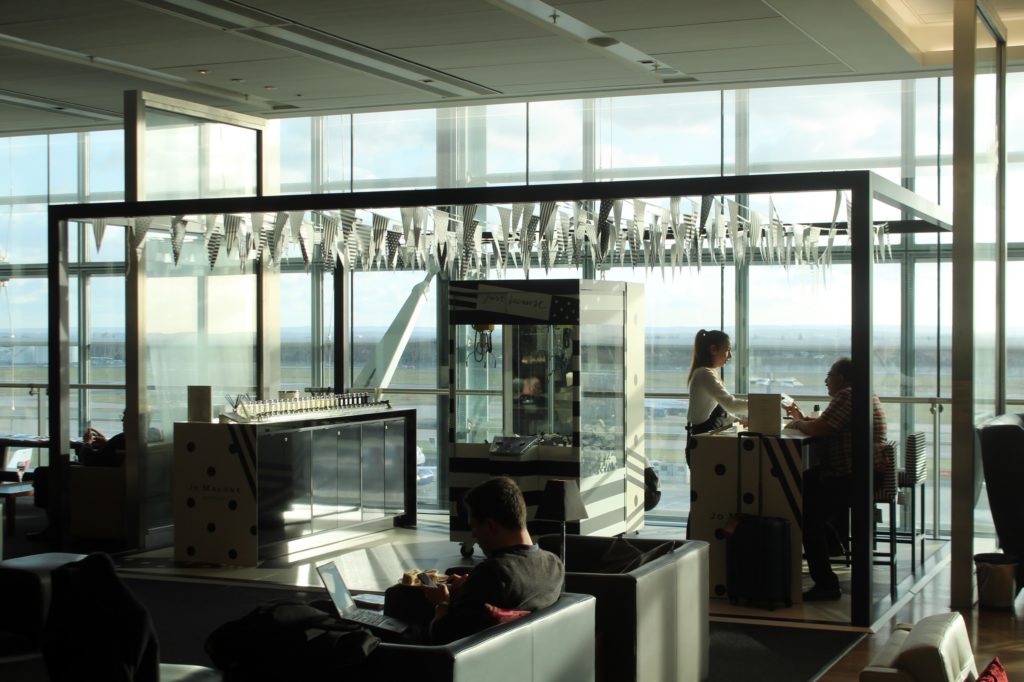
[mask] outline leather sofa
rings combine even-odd
[[[596,629],[596,665],[599,679],[610,682],[653,681],[693,682],[707,678],[709,663],[709,544],[702,541],[677,541],[570,536],[566,540],[566,591],[594,595],[597,600]],[[545,549],[558,553],[561,540],[560,534],[538,537],[538,543]]]
[[[417,645],[382,643],[375,649],[370,659],[371,680],[414,680],[418,682],[591,682],[595,681],[594,634],[596,602],[593,596],[564,593],[556,603],[513,622],[495,626],[473,635],[445,645]]]
[[[0,680],[15,682],[45,682],[51,679],[43,656],[44,634],[51,603],[51,572],[66,563],[82,560],[86,555],[54,552],[0,561],[0,594],[4,594],[4,612],[10,616],[0,623]],[[215,682],[222,679],[220,673],[212,669],[200,666],[160,663],[159,678],[162,682]],[[83,670],[87,670],[88,663],[83,661]]]
[[[1000,546],[1004,553],[1015,556],[1018,561],[1016,578],[1018,591],[1024,584],[1024,506],[1020,501],[1020,493],[1024,484],[1024,414],[1002,414],[994,417],[979,426],[978,435],[981,447],[981,457],[989,504]]]
[[[859,678],[860,682],[959,682],[976,679],[978,673],[964,621],[960,613],[952,612],[925,617],[913,625],[898,625],[885,645],[875,656],[868,667],[862,670]]]

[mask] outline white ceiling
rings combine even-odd
[[[308,55],[310,43],[297,50],[159,9],[160,0],[0,0],[0,133],[68,129],[117,123],[125,90],[139,89],[266,117],[449,104],[711,88],[754,83],[865,78],[932,71],[939,67],[908,50],[874,19],[877,0],[548,0],[547,6],[537,0],[222,0],[174,0],[170,2],[257,10],[277,16],[272,22],[301,35],[353,42],[373,49],[377,56],[426,74],[399,81]],[[952,0],[901,0],[905,10],[936,30]],[[587,44],[580,32],[618,39],[618,47],[607,49]],[[1022,0],[997,0],[998,10],[1012,13]],[[455,95],[439,95],[437,89],[454,88]]]

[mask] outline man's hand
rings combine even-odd
[[[104,435],[92,427],[88,428],[83,436],[84,443],[88,445],[105,443],[107,439]]]
[[[435,586],[429,586],[421,585],[420,588],[429,602],[436,607],[438,605],[447,603],[450,596],[448,586],[444,584],[439,584]]]
[[[455,574],[448,577],[447,586],[450,593],[456,592],[466,580],[468,578],[468,574]]]
[[[784,408],[788,416],[789,416],[795,420],[798,419],[804,419],[805,416],[796,404],[792,402],[792,404],[785,406]]]

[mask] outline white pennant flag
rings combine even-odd
[[[184,216],[175,216],[172,220],[170,229],[172,250],[174,265],[178,264],[185,237],[187,226]]]

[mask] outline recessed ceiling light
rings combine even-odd
[[[263,85],[264,89],[268,90],[272,90],[276,89],[276,86],[272,85]]]
[[[206,75],[210,72],[206,69],[198,69],[198,73],[202,75]]]
[[[640,60],[639,63],[648,65],[656,63],[655,62],[655,61],[650,59],[646,59],[644,60]]]
[[[587,43],[598,47],[607,48],[619,44],[619,40],[611,36],[599,35],[587,39]]]
[[[229,80],[233,83],[240,83],[244,82],[244,79],[242,78],[232,78]]]

